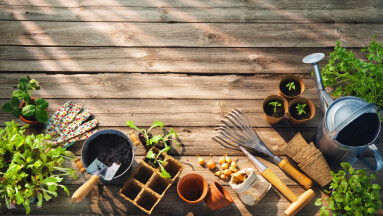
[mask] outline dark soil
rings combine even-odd
[[[283,105],[283,101],[278,100],[275,100],[267,102],[263,108],[266,115],[277,118],[283,117],[285,113],[285,110]],[[269,104],[271,102],[275,102],[273,101],[277,101],[283,106],[279,106],[276,108],[276,112],[274,112],[274,106]]]
[[[289,92],[289,87],[286,87],[287,84],[293,82],[292,80],[286,80],[282,82],[281,81],[280,87],[280,91],[281,89],[282,93],[288,96],[293,97],[298,96],[301,92],[301,87],[299,83],[299,82],[294,81],[295,87],[295,89],[291,89]]]
[[[311,117],[311,111],[309,106],[307,103],[304,109],[306,113],[307,114],[303,113],[300,115],[298,115],[298,112],[296,108],[297,105],[301,103],[297,103],[293,104],[290,108],[289,113],[290,111],[290,114],[294,119],[299,120],[307,119]]]
[[[119,175],[125,171],[129,166],[132,160],[132,150],[128,141],[117,135],[113,134],[101,134],[89,143],[88,159],[87,164],[93,162],[96,158],[102,162],[107,166],[111,166],[115,162],[121,165],[116,174],[115,175]]]

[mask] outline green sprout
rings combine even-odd
[[[171,149],[170,148],[165,142],[165,148],[163,149],[156,155],[155,154],[152,150],[148,151],[146,158],[151,159],[153,159],[155,163],[159,163],[158,164],[161,168],[161,175],[159,176],[166,178],[171,178],[170,174],[164,169],[163,165],[166,165],[166,161],[163,161],[158,159],[162,152],[166,153],[167,152]]]
[[[297,112],[298,110],[298,115],[302,115],[302,113],[306,114],[306,111],[304,109],[306,106],[306,104],[299,104],[296,106]]]
[[[274,102],[269,102],[269,105],[273,106],[274,108],[273,107],[274,113],[276,113],[277,106],[278,107],[282,106],[282,104],[281,103],[277,101],[272,101]]]
[[[289,83],[285,86],[289,88],[289,90],[290,92],[292,88],[293,89],[295,90],[295,86],[294,82],[291,82]]]

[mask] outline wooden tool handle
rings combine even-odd
[[[311,189],[309,189],[301,195],[299,197],[297,201],[292,203],[285,211],[284,214],[288,216],[292,216],[296,214],[304,207],[314,198],[315,194],[315,192]]]
[[[135,147],[136,146],[141,143],[140,142],[140,141],[134,133],[133,131],[130,131],[128,134],[130,137]]]
[[[99,180],[99,176],[97,175],[93,175],[90,179],[79,188],[76,190],[72,197],[72,201],[76,203],[80,202],[93,188],[95,184],[97,184]]]
[[[76,158],[74,161],[76,164],[81,173],[84,173],[86,170],[83,164],[79,158]]]
[[[278,165],[280,168],[286,172],[301,184],[306,189],[312,188],[313,184],[312,180],[305,175],[300,172],[291,165],[287,160],[283,159]]]
[[[268,168],[261,174],[276,188],[287,198],[292,202],[294,202],[298,200],[298,198],[283,182]]]

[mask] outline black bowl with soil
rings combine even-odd
[[[119,183],[125,180],[128,175],[128,171],[132,165],[134,158],[134,152],[133,143],[128,136],[121,132],[116,130],[110,129],[106,129],[97,132],[88,138],[84,144],[82,150],[82,161],[86,169],[96,158],[102,162],[107,166],[111,166],[115,162],[121,165],[114,177],[109,181],[105,181],[102,177],[100,178],[103,183]]]
[[[303,97],[299,97],[289,102],[288,108],[290,117],[289,119],[292,124],[296,126],[302,125],[303,124],[312,119],[315,115],[315,105],[307,98]],[[306,104],[307,105],[303,108],[304,112],[302,112],[299,116],[299,112],[297,108],[297,107],[300,103],[300,105]]]
[[[305,85],[303,81],[303,80],[296,76],[292,75],[286,75],[282,77],[279,83],[279,94],[289,100],[299,97],[303,93],[305,89]],[[294,83],[295,89],[293,88],[289,88],[288,84],[293,82]]]
[[[276,95],[270,95],[264,100],[263,105],[263,111],[265,115],[266,121],[271,124],[275,124],[279,122],[282,118],[284,118],[287,112],[288,108],[288,104],[286,99],[280,96]],[[276,102],[277,102],[281,105],[280,106],[276,106],[276,109],[274,113],[274,106],[269,103]]]

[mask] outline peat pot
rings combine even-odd
[[[330,166],[335,169],[340,169],[340,162],[346,162],[353,163],[358,159],[362,161],[369,169],[377,171],[382,169],[383,162],[381,154],[375,144],[380,133],[381,127],[379,117],[378,108],[375,104],[369,103],[361,98],[350,96],[346,96],[333,101],[329,94],[325,91],[321,76],[319,69],[318,62],[324,57],[324,53],[314,53],[304,58],[302,62],[313,64],[316,81],[318,88],[322,111],[325,113],[324,118],[317,130],[315,138],[315,144],[322,152]],[[375,157],[376,162],[376,166],[370,164],[362,155],[368,150],[372,151]]]
[[[122,162],[120,167],[115,175],[111,181],[107,181],[102,178],[99,179],[104,183],[117,184],[123,182],[128,176],[128,171],[132,165],[134,158],[134,150],[133,143],[129,137],[123,133],[117,130],[109,129],[104,129],[106,130],[101,130],[90,136],[85,142],[82,148],[82,162],[85,168],[86,168],[97,158],[102,162],[108,165],[106,161],[111,163],[116,162]],[[117,159],[120,161],[115,161]]]

